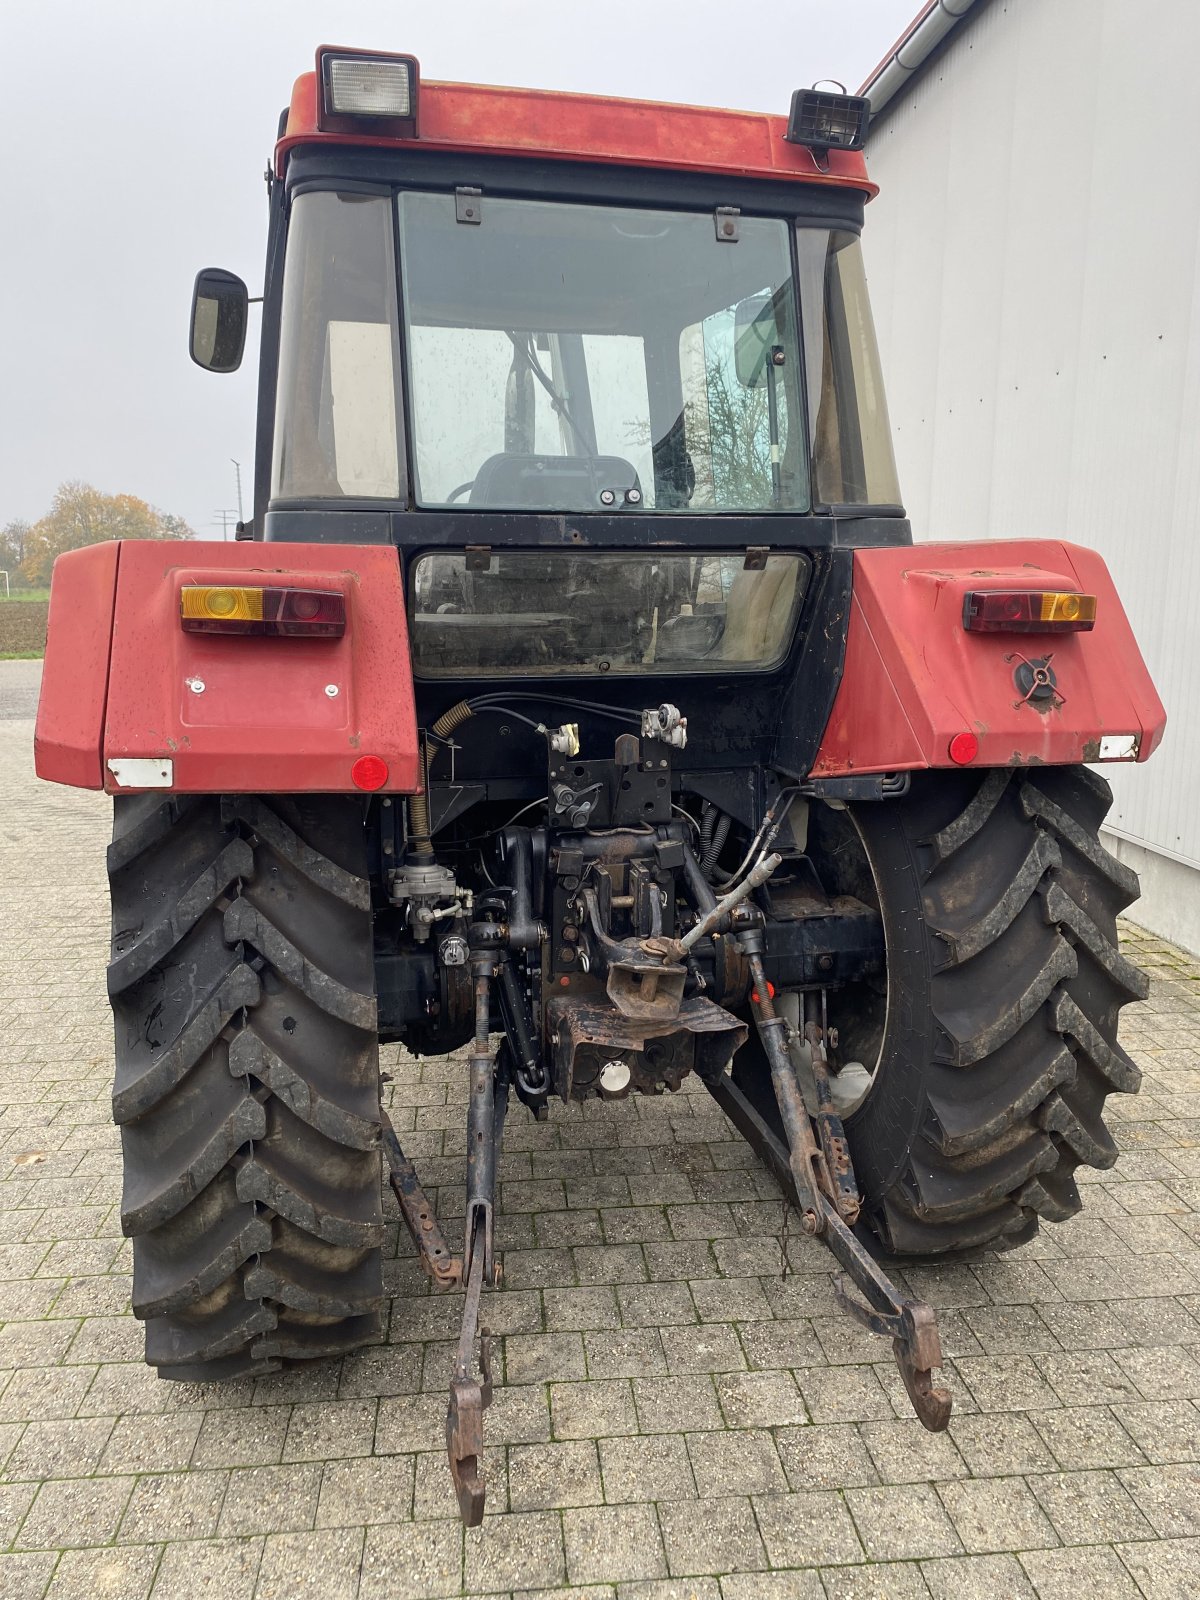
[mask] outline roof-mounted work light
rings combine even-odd
[[[415,56],[358,52],[323,45],[317,54],[317,69],[320,88],[318,123],[322,130],[334,132],[362,132],[366,130],[392,137],[416,137],[419,69]]]
[[[832,149],[861,150],[864,144],[869,125],[870,103],[866,98],[814,89],[800,89],[793,93],[785,139],[821,152]]]

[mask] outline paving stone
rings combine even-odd
[[[1153,1543],[1124,1544],[1117,1547],[1117,1552],[1146,1600],[1195,1600],[1200,1569],[1200,1538],[1159,1540]]]
[[[546,1328],[552,1332],[613,1328],[620,1327],[621,1319],[614,1287],[609,1286],[582,1287],[546,1289],[543,1294]]]
[[[698,1492],[685,1440],[680,1435],[668,1434],[633,1437],[607,1438],[600,1441],[599,1448],[605,1501],[610,1504],[639,1501],[660,1501],[695,1498]]]
[[[404,1394],[383,1399],[379,1403],[374,1447],[377,1454],[385,1454],[435,1449],[444,1442],[446,1401],[444,1396]]]
[[[712,1379],[705,1374],[693,1377],[635,1378],[632,1387],[638,1416],[642,1430],[646,1432],[679,1432],[722,1427],[723,1419]]]
[[[949,1434],[975,1477],[1002,1476],[1025,1472],[1053,1470],[1058,1463],[1043,1438],[1026,1415],[1018,1413],[961,1416],[952,1414]],[[1040,1419],[1056,1415],[1055,1410],[1037,1414]]]
[[[508,1335],[504,1342],[504,1369],[506,1381],[512,1383],[550,1382],[556,1380],[582,1380],[587,1376],[583,1340],[579,1332],[564,1333]],[[444,1387],[450,1377],[449,1371],[439,1386]]]
[[[929,1485],[851,1489],[846,1491],[845,1500],[867,1553],[872,1559],[896,1561],[913,1560],[961,1553],[963,1546],[935,1491]]]
[[[915,1483],[968,1476],[968,1468],[948,1432],[929,1433],[915,1417],[889,1421],[866,1422],[859,1425],[859,1431],[883,1484]]]
[[[327,1529],[316,1532],[275,1534],[265,1539],[254,1596],[256,1600],[353,1600],[358,1595],[364,1538],[362,1529]]]
[[[646,1326],[659,1328],[696,1323],[699,1319],[689,1284],[682,1280],[642,1284],[624,1284],[616,1287],[620,1319],[623,1325],[630,1327]]]
[[[31,1482],[0,1484],[0,1546],[7,1546],[12,1542],[34,1499],[39,1485]]]
[[[1154,1530],[1138,1510],[1114,1474],[1106,1471],[1080,1471],[1048,1476],[1035,1476],[1027,1479],[1028,1485],[1064,1545],[1110,1543],[1119,1540],[1153,1536]]]
[[[1144,1464],[1146,1458],[1110,1409],[1098,1407],[1069,1407],[1034,1416],[1031,1420],[1060,1465],[1068,1469],[1090,1469]]]
[[[617,1583],[666,1577],[667,1566],[654,1507],[647,1505],[621,1505],[585,1510],[569,1510],[562,1514],[568,1576],[572,1585],[607,1581]]]
[[[1114,1416],[1149,1461],[1156,1464],[1200,1460],[1200,1408],[1193,1403],[1184,1402],[1151,1402],[1120,1404],[1112,1408]]]
[[[706,1278],[693,1281],[690,1289],[702,1322],[743,1322],[771,1320],[772,1312],[757,1278],[736,1278],[716,1279]]]
[[[131,1600],[142,1600],[150,1594],[163,1552],[160,1545],[68,1550],[61,1556],[46,1594],[48,1600]]]
[[[824,1586],[820,1575],[814,1569],[775,1573],[746,1573],[728,1574],[719,1580],[719,1590],[715,1582],[712,1592],[723,1600],[826,1600],[826,1596],[841,1593],[829,1585],[845,1573],[861,1569],[828,1570]],[[676,1590],[680,1600],[689,1600],[694,1591],[698,1600],[707,1600],[709,1592],[707,1588],[690,1589],[681,1586]],[[692,1580],[688,1584],[705,1583],[710,1580]],[[855,1595],[858,1591],[850,1590],[846,1594]]]
[[[56,1552],[0,1554],[0,1593],[8,1600],[42,1600],[59,1556]]]
[[[1175,1346],[1120,1350],[1112,1352],[1114,1362],[1133,1383],[1141,1397],[1147,1400],[1175,1400],[1200,1398],[1200,1362],[1191,1349]]]
[[[487,1592],[511,1590],[515,1585],[549,1587],[563,1582],[566,1575],[563,1548],[563,1530],[558,1511],[541,1511],[515,1514],[488,1519],[482,1528],[466,1529],[464,1583],[467,1590]],[[569,1516],[578,1517],[586,1513],[570,1512]]]
[[[758,1524],[772,1567],[822,1566],[861,1562],[865,1555],[842,1496],[817,1492],[758,1496],[752,1501]]]
[[[1015,1556],[1007,1555],[978,1555],[946,1558],[921,1562],[920,1571],[932,1600],[1035,1600],[1035,1593]]]
[[[1078,1600],[1085,1595],[1091,1600],[1137,1600],[1140,1591],[1116,1553],[1106,1546],[1081,1547],[1077,1544],[1068,1549],[1024,1552],[1019,1558],[1040,1600]]]
[[[770,1322],[758,1322],[739,1325],[739,1335],[748,1368],[768,1370],[795,1369],[824,1365],[826,1358],[809,1319],[783,1318]]]
[[[200,1538],[214,1534],[230,1477],[227,1471],[150,1474],[138,1478],[121,1523],[119,1538],[122,1543],[145,1543],[176,1538]]]
[[[371,1454],[376,1428],[377,1403],[371,1399],[294,1406],[282,1452],[283,1462],[318,1461]]]
[[[584,1336],[588,1376],[595,1378],[631,1378],[663,1373],[668,1369],[662,1340],[657,1329],[604,1329],[587,1331]],[[681,1330],[671,1330],[673,1337]]]
[[[1189,1463],[1180,1465],[1158,1466],[1119,1470],[1117,1477],[1157,1533],[1169,1538],[1189,1537],[1200,1534],[1200,1464]]]
[[[850,1425],[829,1425],[778,1429],[775,1434],[775,1442],[791,1488],[800,1491],[876,1485],[879,1481],[878,1472],[856,1428]]]
[[[695,1506],[687,1502],[661,1504],[658,1509],[669,1572],[674,1576],[694,1574],[719,1574],[740,1571],[757,1571],[768,1567],[767,1556],[750,1501],[744,1498],[719,1498],[705,1500],[702,1517],[698,1517]]]
[[[928,1600],[930,1592],[917,1563],[889,1563],[824,1569],[821,1575],[826,1600]],[[796,1593],[806,1595],[808,1591],[798,1589]],[[815,1579],[815,1574],[803,1575]],[[815,1596],[821,1590],[813,1590]]]
[[[66,1419],[30,1422],[5,1466],[4,1476],[11,1480],[33,1480],[90,1476],[95,1470],[114,1426],[112,1418]]]
[[[99,1472],[134,1473],[180,1470],[186,1467],[191,1458],[203,1419],[203,1413],[195,1410],[151,1417],[132,1415],[119,1418],[109,1434],[99,1464]]]
[[[725,1494],[748,1495],[784,1491],[788,1486],[771,1434],[768,1430],[733,1429],[726,1431],[689,1434],[687,1444],[698,1491],[704,1499]]]
[[[514,1512],[600,1504],[604,1499],[596,1444],[589,1439],[564,1442],[509,1447],[507,1462],[510,1506]]]
[[[112,1539],[134,1486],[132,1477],[70,1480],[44,1483],[38,1490],[15,1542],[17,1549],[62,1549],[106,1543]]]
[[[246,1417],[230,1410],[209,1411],[204,1418],[192,1456],[192,1464],[197,1467],[238,1467],[278,1463],[281,1459],[291,1411],[290,1406],[255,1408],[252,1426],[247,1424]]]
[[[1064,1403],[1043,1375],[1040,1357],[1036,1364],[1032,1357],[1022,1354],[996,1357],[965,1357],[955,1364],[981,1411],[1001,1411],[1039,1410]],[[1085,1391],[1084,1400],[1091,1398]]]
[[[797,1376],[810,1415],[814,1423],[853,1422],[893,1417],[892,1407],[874,1369],[869,1367],[807,1368]]]
[[[972,1554],[1051,1547],[1058,1543],[1053,1529],[1025,1484],[1019,1478],[951,1482],[938,1485],[938,1491],[965,1549]]]
[[[730,1427],[780,1427],[807,1423],[807,1409],[794,1377],[790,1372],[725,1372],[715,1378],[716,1391],[725,1420]]]
[[[631,1382],[625,1378],[574,1383],[554,1383],[549,1386],[553,1434],[556,1439],[597,1438],[609,1435],[629,1435],[638,1433],[638,1423]]]
[[[42,1369],[24,1369],[16,1371],[0,1394],[0,1421],[22,1421],[60,1419],[76,1416],[95,1374],[95,1368],[79,1367],[49,1367]]]
[[[240,1469],[230,1473],[216,1531],[220,1535],[237,1536],[309,1530],[313,1527],[321,1481],[322,1468],[317,1464]]]

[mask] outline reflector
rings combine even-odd
[[[380,789],[388,781],[389,771],[386,761],[376,755],[365,755],[358,758],[353,764],[351,770],[352,780],[359,789],[370,792]]]
[[[1095,626],[1096,597],[1072,592],[994,590],[969,592],[964,596],[963,625],[967,631],[1029,633],[1089,631]]]
[[[339,637],[345,633],[346,614],[345,601],[342,592],[281,587],[184,585],[180,592],[181,627],[184,631],[248,636],[305,637]]]

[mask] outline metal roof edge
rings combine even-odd
[[[915,77],[938,48],[976,5],[979,0],[929,0],[917,16],[859,88],[858,93],[870,99],[872,118],[878,116]]]

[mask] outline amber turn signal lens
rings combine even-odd
[[[263,615],[263,589],[256,587],[215,587],[185,586],[181,591],[181,616],[184,620],[193,619],[212,621],[242,621],[261,620]]]

